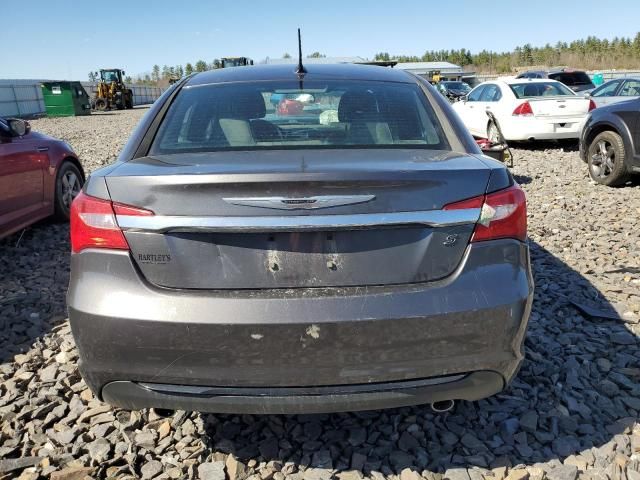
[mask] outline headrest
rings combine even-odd
[[[218,108],[218,117],[222,118],[242,120],[247,120],[259,118],[263,118],[266,113],[265,101],[262,95],[257,91],[241,91],[234,94],[227,95],[221,99]]]
[[[523,93],[524,96],[530,97],[534,96],[538,96],[539,88],[538,90],[538,85],[534,84],[529,84],[525,86]]]
[[[341,96],[338,108],[338,118],[340,122],[373,122],[380,121],[380,112],[378,112],[377,104],[375,96],[371,93],[366,91],[347,91]]]

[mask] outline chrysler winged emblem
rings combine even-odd
[[[363,203],[374,199],[376,195],[330,195],[326,196],[296,197],[227,197],[222,199],[229,204],[247,206],[286,210],[291,210],[304,209],[304,210],[325,208]]]

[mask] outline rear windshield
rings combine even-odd
[[[460,90],[469,91],[471,90],[470,86],[467,83],[459,81],[446,81],[448,82],[443,82],[446,87],[450,89],[456,89]]]
[[[562,72],[560,73],[553,73],[549,74],[549,78],[559,81],[569,86],[576,86],[593,85],[591,80],[589,76],[584,72]]]
[[[524,82],[526,83],[512,84],[509,86],[518,99],[545,96],[575,96],[574,92],[563,84],[556,82]]]
[[[319,82],[263,82],[189,86],[182,89],[169,109],[151,147],[150,154],[164,154],[229,150],[301,148],[389,148],[393,147],[408,148],[450,149],[440,124],[424,93],[416,84],[382,82],[336,81]]]

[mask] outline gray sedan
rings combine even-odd
[[[640,79],[632,78],[623,78],[608,81],[597,88],[590,93],[590,96],[596,104],[597,107],[600,107],[611,104],[640,97]]]
[[[115,163],[93,173],[73,205],[71,224],[72,270],[68,296],[69,317],[80,355],[81,374],[100,400],[129,409],[152,407],[219,412],[284,413],[346,411],[431,403],[436,410],[448,410],[455,399],[476,400],[501,392],[514,377],[523,358],[523,343],[534,292],[526,236],[526,197],[505,166],[483,155],[445,99],[423,79],[403,71],[375,66],[313,64],[303,73],[288,65],[222,69],[190,76],[169,88],[146,115]]]

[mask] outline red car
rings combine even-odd
[[[28,122],[17,119],[7,119],[0,117],[0,239],[48,216],[55,215],[57,220],[68,221],[71,202],[80,191],[84,183],[85,176],[77,156],[69,145],[62,141],[31,130]]]

